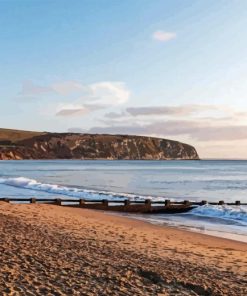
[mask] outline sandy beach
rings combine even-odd
[[[173,295],[247,295],[247,244],[167,227],[152,225],[144,222],[90,210],[39,204],[10,204],[2,202],[0,206],[0,264],[1,268],[0,287],[0,295]]]

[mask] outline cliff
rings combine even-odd
[[[14,130],[0,129],[0,160],[18,159],[116,159],[159,160],[182,159],[188,160],[191,159],[200,159],[194,147],[180,142],[164,139],[140,136],[118,135],[81,134],[73,133],[40,133]]]

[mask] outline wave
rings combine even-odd
[[[197,216],[200,216],[212,218],[217,218],[226,220],[237,221],[247,223],[247,207],[245,206],[229,206],[225,205],[221,206],[217,205],[203,205],[205,206],[200,206],[193,209],[190,213]]]
[[[78,198],[91,199],[96,199],[121,200],[126,199],[133,200],[154,199],[158,200],[163,199],[149,196],[139,196],[132,194],[123,193],[119,193],[104,191],[100,191],[84,189],[80,188],[70,187],[54,184],[42,183],[33,179],[22,177],[18,177],[16,178],[0,178],[0,184],[26,189],[45,192],[49,193],[62,195],[68,197]]]
[[[157,201],[164,201],[165,197],[149,196],[139,195],[124,193],[120,193],[104,191],[91,190],[82,188],[70,187],[55,184],[43,183],[36,180],[23,177],[9,178],[4,178],[0,177],[0,184],[25,189],[44,192],[50,194],[62,195],[60,197],[68,199],[68,197],[75,198],[81,198],[91,200],[100,200],[104,199],[111,200],[122,200],[126,199],[133,200],[142,200],[149,199]],[[229,221],[235,221],[243,223],[247,225],[247,207],[243,206],[229,206],[225,205],[221,206],[206,205],[202,206],[198,206],[188,213],[193,216],[209,218],[222,219]]]

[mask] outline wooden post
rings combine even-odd
[[[235,205],[240,206],[241,204],[241,202],[240,201],[236,201],[235,204]]]
[[[219,204],[220,205],[224,205],[224,201],[223,200],[219,201],[218,205]]]
[[[207,201],[206,200],[202,200],[201,203],[201,205],[206,205],[207,203]]]
[[[145,201],[145,205],[151,207],[151,200],[150,199],[146,199]]]
[[[62,200],[60,199],[56,199],[55,202],[55,204],[61,206],[62,204]]]
[[[186,206],[189,206],[190,204],[190,202],[188,200],[184,200],[183,204]]]
[[[36,203],[36,198],[31,198],[30,201],[30,203]]]
[[[128,200],[124,200],[124,206],[129,206],[130,204],[130,200],[126,199]]]
[[[150,212],[152,212],[151,200],[150,199],[146,199],[145,202],[145,206],[144,204],[145,210],[145,211]]]
[[[79,201],[79,205],[82,206],[85,204],[85,200],[81,199]]]
[[[8,202],[10,202],[8,198],[4,198],[4,202],[10,203]]]
[[[102,200],[102,204],[107,207],[108,207],[108,200]]]
[[[166,207],[170,206],[171,202],[170,200],[165,200],[165,205]]]

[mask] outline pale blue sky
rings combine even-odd
[[[178,1],[128,0],[70,0],[0,0],[0,104],[0,127],[54,131],[78,130],[96,132],[115,132],[141,134],[159,136],[184,141],[195,145],[203,157],[247,157],[247,26],[247,0],[212,0],[202,1],[182,0]]]

